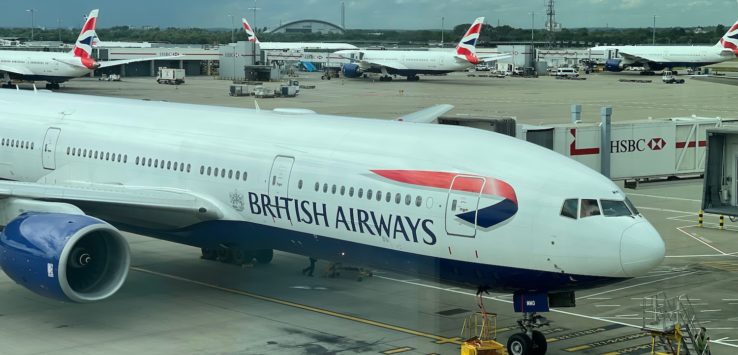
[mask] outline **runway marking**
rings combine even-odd
[[[381,352],[383,354],[389,355],[394,354],[396,354],[409,351],[414,350],[414,348],[408,347],[402,347],[400,348],[392,349]]]
[[[547,338],[547,343],[551,343],[570,339],[604,332],[620,328],[622,327],[622,325],[614,324],[610,324],[605,326],[578,331],[561,335],[554,337]]]
[[[595,307],[619,307],[622,305],[610,305],[604,304],[606,305],[595,305]]]
[[[639,332],[617,337],[593,342],[574,346],[564,349],[564,351],[571,352],[575,352],[594,348],[606,346],[629,341],[649,336],[649,334],[644,332]]]
[[[609,300],[613,298],[608,297],[590,297],[587,299],[594,300]]]
[[[703,241],[692,234],[683,230],[683,228],[691,228],[696,227],[696,225],[693,225],[689,226],[677,227],[676,229],[682,233],[697,241],[714,250],[723,255],[727,255],[726,253],[719,249]]]
[[[598,296],[604,294],[619,291],[636,287],[645,285],[664,281],[669,280],[675,278],[691,275],[696,273],[696,271],[692,271],[694,272],[684,273],[677,275],[660,279],[636,284],[619,288],[601,292],[586,296],[578,297],[576,299],[582,299],[594,296]]]
[[[196,285],[252,298],[285,306],[304,310],[355,322],[412,335],[452,344],[461,345],[461,341],[450,338],[415,330],[367,319],[349,315],[316,307],[310,306],[257,294],[246,291],[229,288],[170,274],[145,269],[138,267],[131,267],[130,269],[136,271]]]
[[[645,343],[647,344],[644,344],[628,347],[605,353],[601,354],[602,355],[625,355],[635,353],[642,354],[644,349],[645,350],[651,350],[653,344],[649,343]]]
[[[701,200],[684,198],[674,197],[645,194],[633,193],[629,193],[626,195],[633,196],[646,197],[653,198],[669,200],[681,201],[698,202],[702,202]]]
[[[456,342],[461,342],[461,338],[459,337],[452,337],[454,338],[449,338],[441,340],[437,340],[433,343],[438,344],[447,344],[451,343],[456,344]]]

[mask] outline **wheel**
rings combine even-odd
[[[226,263],[230,263],[232,259],[232,251],[229,249],[221,247],[217,249],[217,259],[221,262]]]
[[[273,258],[273,250],[271,249],[261,249],[263,250],[258,250],[255,252],[255,256],[254,256],[258,263],[263,264],[267,264],[271,262]]]
[[[509,355],[532,355],[531,348],[531,340],[526,334],[522,333],[518,333],[511,335],[507,342],[507,347]]]
[[[531,355],[545,355],[547,350],[547,341],[544,334],[539,331],[533,329],[532,334],[532,348]]]
[[[205,260],[216,260],[218,256],[216,251],[215,249],[205,248],[201,248],[201,258]]]
[[[232,252],[232,258],[231,262],[236,265],[238,265],[249,264],[253,258],[247,251],[240,249],[234,249]]]
[[[321,75],[321,80],[325,80],[325,75],[323,75],[322,77]]]
[[[328,80],[331,80],[331,77],[330,76],[326,76],[327,81]]]

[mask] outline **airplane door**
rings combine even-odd
[[[486,182],[484,178],[464,176],[456,176],[453,181],[448,195],[446,211],[446,231],[449,235],[453,235],[465,237],[474,237],[476,233],[477,212],[481,193]],[[459,217],[461,215],[469,216],[469,212],[473,218],[473,224]]]
[[[53,170],[56,168],[55,159],[55,154],[57,142],[60,134],[60,129],[51,127],[47,131],[42,148],[42,160],[43,168],[49,170]]]
[[[294,158],[286,156],[276,156],[273,162],[268,183],[268,191],[270,195],[282,197],[288,197],[289,183],[291,172],[294,162]]]

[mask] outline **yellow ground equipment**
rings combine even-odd
[[[484,312],[476,312],[466,319],[463,326],[461,334],[462,339],[465,339],[461,346],[461,355],[507,355],[504,345],[496,341],[496,314],[491,314]]]

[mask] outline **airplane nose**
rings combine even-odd
[[[645,273],[662,262],[665,255],[665,245],[659,234],[650,223],[643,221],[628,227],[623,233],[621,237],[620,257],[623,270],[626,275],[632,277],[640,275]]]

